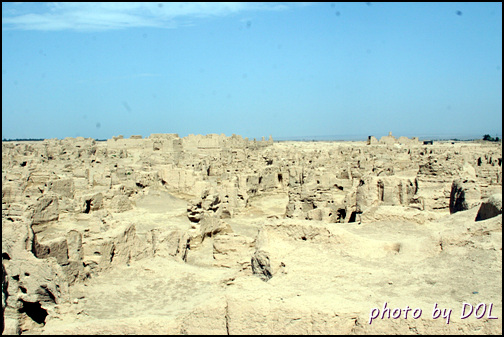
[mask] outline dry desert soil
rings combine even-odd
[[[2,142],[2,302],[3,334],[502,334],[502,142],[442,142],[425,144],[417,139],[384,137],[363,142],[275,142],[271,140],[249,140],[240,136],[155,134],[148,137],[118,137],[105,141],[81,138],[52,139],[36,142]]]

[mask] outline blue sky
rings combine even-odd
[[[213,133],[236,134],[251,138],[272,135],[274,139],[332,136],[337,139],[366,139],[367,135],[384,136],[391,130],[395,136],[413,136],[480,137],[485,134],[502,136],[502,3],[361,3],[2,3],[2,138],[60,138],[81,136],[103,139],[122,134],[148,136],[152,133],[205,134]]]

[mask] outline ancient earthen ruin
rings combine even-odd
[[[392,334],[500,334],[502,329],[502,143],[440,141],[426,146],[416,138],[387,136],[360,142],[273,142],[272,138],[255,141],[240,136],[155,134],[147,138],[118,136],[106,141],[81,138],[51,139],[39,142],[2,142],[2,285],[3,333],[58,334]],[[476,310],[469,318],[462,317],[471,305]],[[452,315],[435,317],[437,307]]]

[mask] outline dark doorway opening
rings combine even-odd
[[[350,223],[355,222],[356,222],[356,218],[357,212],[353,211],[355,212],[352,212],[349,220]]]
[[[88,213],[90,212],[92,200],[86,200],[85,203],[85,208],[84,213]]]
[[[45,320],[48,314],[46,310],[42,308],[40,303],[38,302],[33,303],[31,302],[26,302],[22,300],[19,300],[22,302],[22,306],[19,310],[20,313],[25,313],[34,321],[39,324],[45,324]]]

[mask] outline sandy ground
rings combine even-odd
[[[158,156],[147,166],[143,149],[131,149],[128,156],[104,173],[93,165],[84,179],[103,185],[103,198],[111,204],[114,179],[134,190],[129,211],[114,211],[105,207],[89,212],[62,211],[57,220],[31,226],[39,243],[58,241],[72,229],[82,234],[83,262],[97,266],[92,273],[68,287],[68,299],[49,307],[45,323],[25,326],[23,334],[502,334],[502,214],[483,221],[475,221],[483,197],[501,191],[502,169],[494,176],[493,158],[488,158],[488,170],[479,169],[478,198],[468,209],[451,214],[447,207],[453,176],[443,170],[451,155],[465,163],[477,160],[480,144],[442,143],[430,148],[413,147],[421,160],[427,154],[437,171],[425,173],[419,183],[424,203],[406,203],[396,198],[377,203],[374,189],[367,196],[370,206],[356,222],[335,222],[285,217],[289,203],[294,201],[319,203],[325,174],[330,171],[337,184],[328,184],[331,198],[339,205],[350,200],[338,185],[343,181],[347,195],[356,192],[362,172],[386,172],[381,177],[388,184],[414,181],[420,169],[409,161],[413,156],[404,145],[380,148],[379,157],[368,151],[364,142],[280,142],[264,149],[256,157],[248,155],[255,164],[245,168],[239,159],[235,172],[248,169],[236,184],[254,188],[248,179],[257,171],[254,165],[267,165],[260,178],[277,177],[272,165],[288,165],[279,169],[285,182],[274,181],[270,186],[248,196],[245,207],[235,207],[230,217],[224,216],[210,229],[189,220],[188,213],[196,193],[190,194],[178,180],[169,181],[173,167],[155,174],[150,182],[149,169],[166,159]],[[225,188],[237,195],[244,194],[227,186],[232,176],[220,167],[206,163],[201,170],[205,176],[204,183],[218,191]],[[267,257],[272,277],[266,282],[255,274],[251,262],[261,252]],[[300,199],[291,199],[285,180],[295,187],[301,179]],[[317,167],[321,162],[339,156],[349,160],[332,159],[342,168]],[[397,193],[396,185],[387,185],[380,193]],[[91,191],[74,194],[85,201]],[[210,167],[223,176],[210,176]],[[105,253],[112,243],[110,262]],[[467,318],[463,317],[471,307],[474,312]],[[65,200],[60,198],[60,208],[66,207]],[[357,175],[352,179],[344,180],[345,175]],[[182,179],[181,169],[173,175]],[[11,225],[3,216],[3,226]],[[167,178],[160,183],[163,171]],[[65,166],[59,163],[55,171]],[[199,184],[192,182],[194,191]]]
[[[268,228],[271,263],[283,264],[271,280],[264,282],[257,277],[226,268],[212,267],[212,238],[208,239],[197,251],[189,253],[188,263],[157,257],[136,261],[118,267],[70,288],[73,303],[59,307],[60,316],[48,322],[44,329],[45,333],[193,333],[205,331],[209,333],[281,333],[280,328],[303,333],[318,333],[313,323],[302,324],[317,315],[327,315],[326,326],[337,316],[347,321],[331,328],[326,327],[320,330],[347,333],[398,332],[442,331],[471,333],[498,332],[501,327],[502,302],[501,245],[501,217],[477,223],[473,221],[478,209],[442,216],[436,221],[419,225],[413,222],[385,221],[366,223],[329,224],[321,222],[278,219],[265,219],[265,215],[277,215],[282,208],[276,206],[286,199],[269,197],[252,201],[250,213],[228,220],[235,233],[254,238],[262,225]],[[178,214],[186,205],[165,193],[143,199],[137,203],[138,209],[119,215],[136,222],[138,233],[161,223],[174,228],[182,228],[188,225]],[[422,309],[423,326],[411,317],[395,320],[378,318],[369,325],[369,317],[373,308],[382,310],[385,301],[390,309],[401,308]],[[473,318],[461,319],[463,303],[493,305],[491,315],[499,320],[488,320],[487,315],[480,320]],[[452,309],[449,325],[445,318],[433,319],[432,314],[436,302],[439,308]],[[164,214],[155,206],[168,199],[181,207]],[[243,317],[226,318],[225,309],[232,305]],[[467,231],[481,233],[465,240]],[[199,324],[192,322],[196,314],[200,314]],[[400,320],[407,325],[395,327]],[[281,320],[289,321],[288,329]],[[261,317],[269,323],[262,325]]]

